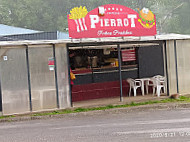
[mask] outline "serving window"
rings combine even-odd
[[[70,49],[69,51],[70,65],[72,70],[80,71],[84,70],[88,70],[109,69],[117,69],[119,64],[118,63],[118,52],[116,47],[109,47],[111,48],[92,49]],[[129,48],[122,48],[121,51],[121,62],[122,68],[126,68],[137,67],[137,48],[131,48],[127,47]]]

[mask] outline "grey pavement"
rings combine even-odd
[[[89,112],[66,115],[59,118],[53,118],[45,120],[41,120],[25,121],[17,122],[1,123],[0,130],[0,141],[3,142],[69,142],[133,142],[188,142],[190,138],[190,110],[182,108],[178,109],[169,109],[171,108],[163,109],[156,108],[152,109],[137,109],[132,111],[126,108],[121,109],[115,109],[103,111]]]
[[[95,107],[99,106],[114,105],[120,105],[125,104],[129,103],[128,104],[132,102],[144,102],[154,100],[160,100],[168,98],[169,97],[164,94],[163,94],[159,97],[151,95],[153,94],[149,94],[147,95],[143,95],[145,96],[139,95],[135,97],[134,96],[128,97],[123,97],[123,101],[120,101],[120,97],[107,98],[97,99],[88,100],[86,101],[74,102],[73,105],[74,108],[81,107]]]
[[[16,115],[16,117],[15,117],[0,119],[0,123],[6,122],[25,121],[31,120],[44,119],[61,118],[69,116],[78,115],[94,114],[95,115],[103,112],[104,113],[120,112],[125,111],[125,112],[140,111],[150,110],[163,109],[171,109],[186,108],[190,108],[190,103],[165,103],[161,104],[155,104],[139,106],[123,108],[112,109],[104,110],[100,110],[88,112],[75,113],[67,114],[48,115],[40,116],[33,116],[31,115],[32,113],[20,115]],[[124,97],[122,102],[121,102],[119,97],[111,98],[107,98],[91,100],[79,102],[75,102],[74,105],[74,107],[70,109],[75,109],[81,107],[86,108],[103,106],[110,105],[118,105],[134,102],[144,102],[152,100],[161,100],[169,97],[165,95],[158,97],[150,95],[144,95],[146,96],[128,97]]]

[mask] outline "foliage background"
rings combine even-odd
[[[110,4],[117,4],[124,5],[133,9],[137,11],[137,8],[141,8],[146,7],[150,9],[156,16],[157,22],[157,29],[159,34],[164,33],[171,33],[190,34],[190,29],[189,25],[190,21],[190,0],[116,0],[59,0],[0,0],[0,23],[8,25],[36,30],[45,31],[54,31],[56,30],[66,32],[67,27],[67,15],[73,7],[80,6],[86,6],[89,11],[101,5]]]

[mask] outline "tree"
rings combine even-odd
[[[7,23],[11,25],[21,27],[33,29],[38,30],[44,30],[42,29],[50,30],[54,28],[52,27],[56,27],[54,23],[51,21],[54,21],[54,17],[51,15],[53,14],[51,8],[45,3],[41,0],[34,0],[36,1],[28,0],[7,0],[5,1],[1,0],[1,6],[5,8],[4,9],[7,9],[7,13],[3,12],[1,16],[3,17],[7,17],[8,20],[4,21],[1,21],[2,23],[7,24]],[[2,9],[0,9],[0,13],[2,10]]]
[[[80,0],[53,0],[55,1],[49,0],[0,0],[0,23],[4,24],[21,27],[26,28],[43,31],[56,31],[54,30],[66,31],[67,26],[67,16],[72,8],[78,6],[86,6],[89,12],[90,11],[97,7],[101,5],[110,4],[117,4],[124,5],[133,9],[137,11],[137,7],[141,9],[145,7],[149,8],[156,16],[157,24],[157,30],[161,33],[177,33],[190,34],[190,30],[189,26],[190,20],[190,4],[189,0],[171,0],[155,0],[116,0],[118,1],[112,0]]]

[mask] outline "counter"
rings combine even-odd
[[[101,82],[118,81],[119,81],[119,72],[118,67],[111,67],[106,66],[108,67],[99,68],[83,69],[79,69],[73,70],[73,72],[76,76],[76,80],[74,82],[75,85],[88,84]],[[134,78],[138,78],[138,69],[137,65],[133,65],[129,66],[124,66],[121,68],[122,74],[122,78],[125,79],[129,78],[130,77]]]

